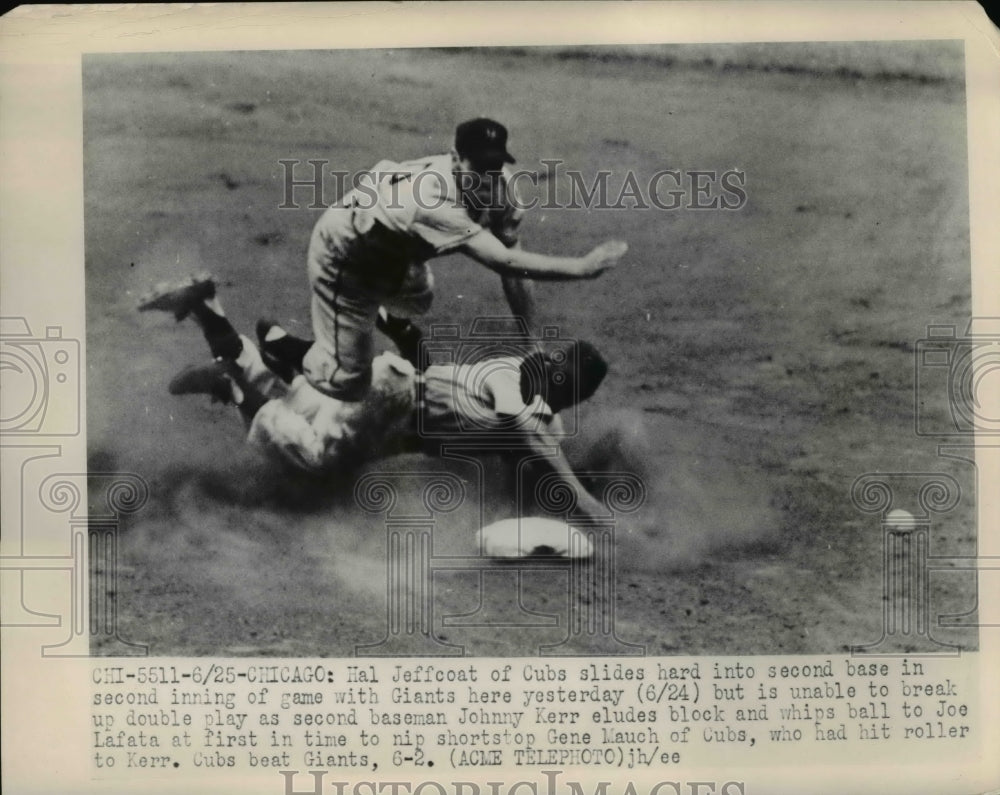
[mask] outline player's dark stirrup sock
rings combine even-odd
[[[242,394],[242,399],[237,403],[237,407],[241,415],[245,420],[249,424],[253,419],[261,408],[268,400],[259,390],[249,384],[243,378],[237,378],[236,382]]]
[[[302,372],[304,357],[312,345],[311,342],[291,335],[270,318],[260,318],[256,325],[256,333],[262,357],[266,366],[287,383],[291,383],[297,374]]]
[[[376,319],[376,327],[385,334],[395,343],[402,357],[419,369],[419,346],[422,336],[421,330],[408,319],[397,317],[380,310]]]
[[[306,354],[312,346],[312,342],[294,336],[290,334],[276,339],[263,342],[264,351],[292,368],[297,372],[301,372],[303,368],[303,361]]]
[[[192,309],[192,313],[201,327],[213,357],[217,358],[236,359],[243,350],[243,343],[235,329],[226,317],[216,312],[203,303],[199,303]]]

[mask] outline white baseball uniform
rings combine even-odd
[[[427,312],[433,299],[433,278],[427,260],[455,250],[474,235],[489,227],[507,246],[516,243],[520,212],[516,201],[504,201],[504,210],[485,212],[466,207],[452,171],[452,156],[445,154],[400,163],[384,160],[375,165],[339,203],[325,211],[313,229],[307,260],[308,275],[313,294],[311,308],[314,343],[304,360],[304,371],[311,384],[324,393],[345,400],[360,400],[371,382],[375,322],[379,306],[398,316],[409,317]],[[509,180],[500,180],[495,196],[508,189]]]
[[[363,402],[343,402],[317,391],[301,374],[288,386],[265,367],[256,347],[244,337],[244,351],[237,360],[247,380],[271,398],[254,416],[247,439],[266,453],[305,471],[321,472],[350,462],[344,456],[378,455],[396,440],[414,437],[415,411],[423,412],[423,427],[436,434],[453,435],[511,430],[530,433],[535,429],[551,428],[559,420],[539,395],[525,405],[520,393],[520,357],[492,358],[472,364],[430,366],[423,374],[417,374],[411,363],[388,351],[373,359],[372,388]],[[359,451],[353,442],[360,437],[376,448]]]
[[[414,370],[411,364],[395,354],[386,352],[373,361],[372,395],[362,403],[341,401],[319,392],[300,374],[288,385],[265,366],[258,350],[248,338],[242,337],[244,348],[236,363],[243,368],[245,378],[270,399],[255,415],[248,430],[248,441],[269,456],[306,471],[323,472],[343,462],[345,456],[354,453],[354,441],[363,433],[367,442],[376,443],[383,438],[387,440],[399,435],[410,425],[412,418]]]

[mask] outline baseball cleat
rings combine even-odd
[[[268,342],[288,335],[286,331],[275,321],[269,318],[260,318],[256,324],[256,333],[259,345],[263,349]]]
[[[235,403],[233,373],[238,369],[234,363],[223,359],[218,359],[210,363],[201,365],[192,365],[179,372],[169,383],[168,390],[172,395],[193,394],[207,394],[212,398],[212,402]]]
[[[263,318],[256,323],[256,333],[261,356],[266,366],[286,382],[290,383],[302,368],[302,357],[308,349],[309,344],[290,335],[278,324],[271,319]]]
[[[423,336],[419,328],[408,319],[396,317],[388,313],[381,307],[376,318],[376,328],[390,338],[399,350],[401,356],[412,364],[419,370],[421,366],[419,359],[420,344]]]
[[[140,299],[137,307],[139,311],[161,310],[173,313],[177,321],[183,320],[198,304],[215,296],[216,288],[214,278],[209,273],[201,273],[180,284],[174,283],[161,283]]]

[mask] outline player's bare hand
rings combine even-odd
[[[587,265],[586,276],[595,277],[615,266],[628,249],[628,245],[623,241],[607,241],[593,249],[585,258]]]

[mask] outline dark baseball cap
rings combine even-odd
[[[608,373],[608,364],[594,345],[581,340],[555,350],[535,351],[523,360],[520,367],[520,387],[522,399],[528,405],[535,394],[539,394],[555,413],[592,397]]]
[[[500,123],[487,118],[476,118],[459,124],[456,129],[455,142],[455,149],[460,156],[476,162],[493,164],[514,163],[515,159],[506,150],[508,130]]]

